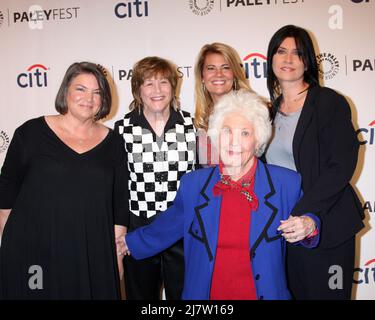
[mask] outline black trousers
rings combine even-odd
[[[183,240],[179,240],[174,245],[153,257],[140,260],[136,260],[131,256],[125,256],[124,262],[125,291],[127,300],[161,300],[161,289],[164,284],[166,300],[180,300],[182,294],[184,278],[184,263]],[[146,220],[132,215],[130,221],[129,232],[143,225],[152,222],[155,218]]]
[[[294,298],[298,300],[350,300],[352,288],[354,271],[355,257],[355,236],[335,248],[324,249],[320,248],[312,249],[308,249],[301,246],[297,246],[288,244],[287,251],[287,271],[289,288]]]

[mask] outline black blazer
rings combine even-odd
[[[320,217],[322,223],[320,244],[320,248],[332,248],[351,238],[364,226],[362,221],[364,217],[363,209],[358,197],[349,182],[352,177],[356,167],[359,147],[358,139],[351,121],[351,110],[345,98],[331,89],[319,86],[315,86],[309,89],[295,132],[293,140],[293,153],[296,167],[302,178],[302,186],[304,195],[293,209],[292,215],[299,216],[310,212]]]

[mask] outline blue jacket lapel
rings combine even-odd
[[[268,230],[279,210],[270,202],[272,197],[276,192],[268,169],[262,161],[258,161],[258,165],[255,176],[255,184],[254,189],[255,193],[258,198],[259,205],[257,210],[252,213],[251,222],[250,244],[251,250],[251,257],[253,258],[257,248],[263,239],[268,242],[278,239],[280,235],[269,236]]]
[[[218,167],[213,167],[203,187],[200,192],[202,201],[194,208],[196,219],[199,225],[199,228],[193,228],[193,223],[189,229],[189,233],[204,244],[210,261],[214,259],[217,243],[218,231],[219,225],[220,209],[221,197],[215,197],[212,191],[214,186],[220,178],[219,170]]]
[[[215,197],[212,191],[214,186],[220,178],[219,169],[216,167],[211,170],[203,187],[200,192],[202,201],[198,205],[194,207],[196,219],[199,225],[196,229],[190,226],[189,233],[204,244],[210,261],[212,261],[215,255],[217,244],[220,213],[221,196]],[[258,166],[255,175],[255,194],[257,195],[259,203],[258,209],[252,213],[250,239],[251,252],[252,256],[263,239],[268,242],[278,239],[281,235],[268,235],[268,229],[276,217],[278,210],[271,202],[271,198],[276,192],[268,169],[262,161],[258,161]]]

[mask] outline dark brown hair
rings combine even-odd
[[[89,62],[78,62],[72,64],[67,70],[64,77],[57,94],[55,101],[55,107],[58,112],[63,115],[67,113],[68,107],[66,101],[67,92],[70,85],[74,78],[82,74],[92,74],[96,79],[98,83],[101,99],[101,105],[97,114],[95,115],[94,120],[96,121],[104,118],[110,113],[112,101],[111,90],[102,66]]]

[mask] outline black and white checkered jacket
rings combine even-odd
[[[123,136],[128,160],[129,180],[129,188],[130,192],[129,203],[129,208],[131,212],[137,216],[144,218],[149,218],[161,211],[165,210],[172,204],[179,186],[181,177],[186,173],[192,171],[195,166],[196,138],[196,131],[193,125],[193,120],[187,112],[173,110],[174,116],[180,119],[170,128],[164,134],[164,140],[158,144],[152,132],[143,126],[135,124],[132,120],[132,113],[134,116],[134,111],[127,114],[124,119],[116,123],[116,127],[119,133]]]

